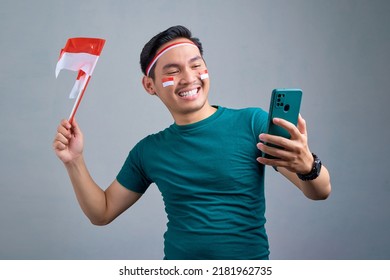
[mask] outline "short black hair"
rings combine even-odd
[[[163,45],[168,42],[178,38],[184,38],[188,39],[194,43],[198,48],[203,57],[203,50],[202,45],[199,39],[195,37],[192,37],[191,31],[187,28],[178,24],[177,26],[173,26],[161,32],[156,35],[147,43],[145,45],[140,55],[140,63],[142,72],[147,76],[146,69],[149,64],[156,54],[157,50]],[[154,78],[154,72],[155,64],[150,71],[150,77]]]

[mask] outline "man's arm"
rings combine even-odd
[[[83,135],[75,119],[71,125],[67,120],[63,120],[57,129],[57,133],[53,143],[53,147],[56,154],[64,164],[67,170],[79,203],[83,211],[93,224],[98,225],[104,225],[109,223],[124,211],[131,206],[143,195],[129,190],[124,187],[116,180],[104,191],[96,184],[90,175],[83,158]]]
[[[321,171],[319,175],[316,179],[308,181],[303,181],[298,178],[297,174],[287,170],[286,168],[280,167],[276,169],[303,192],[305,196],[311,199],[316,200],[322,200],[326,199],[329,195],[331,191],[330,177],[328,171],[325,166],[322,166]]]
[[[260,163],[276,167],[278,171],[282,174],[295,185],[309,198],[315,200],[326,199],[329,195],[331,191],[330,174],[324,165],[322,166],[320,174],[316,179],[308,181],[303,181],[297,177],[297,173],[306,174],[310,172],[312,168],[314,160],[307,143],[307,133],[305,120],[300,115],[298,121],[298,125],[296,128],[293,124],[282,119],[273,119],[274,123],[288,130],[292,138],[288,139],[282,137],[266,134],[262,134],[259,136],[261,141],[274,144],[284,148],[282,149],[271,147],[259,142],[258,147],[261,151],[276,157],[278,159],[271,159],[260,157],[257,159]]]

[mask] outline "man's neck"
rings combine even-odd
[[[201,110],[197,110],[199,111],[189,113],[187,114],[174,117],[175,123],[178,125],[186,125],[198,122],[203,120],[209,117],[217,111],[217,108],[214,107],[208,104]]]

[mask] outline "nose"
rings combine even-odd
[[[197,79],[197,73],[194,73],[197,71],[194,71],[190,68],[185,67],[187,68],[183,69],[181,75],[179,83],[182,84],[193,84]]]

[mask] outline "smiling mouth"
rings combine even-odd
[[[188,91],[178,93],[179,96],[182,97],[190,97],[195,96],[198,92],[199,88],[195,88],[195,89]]]

